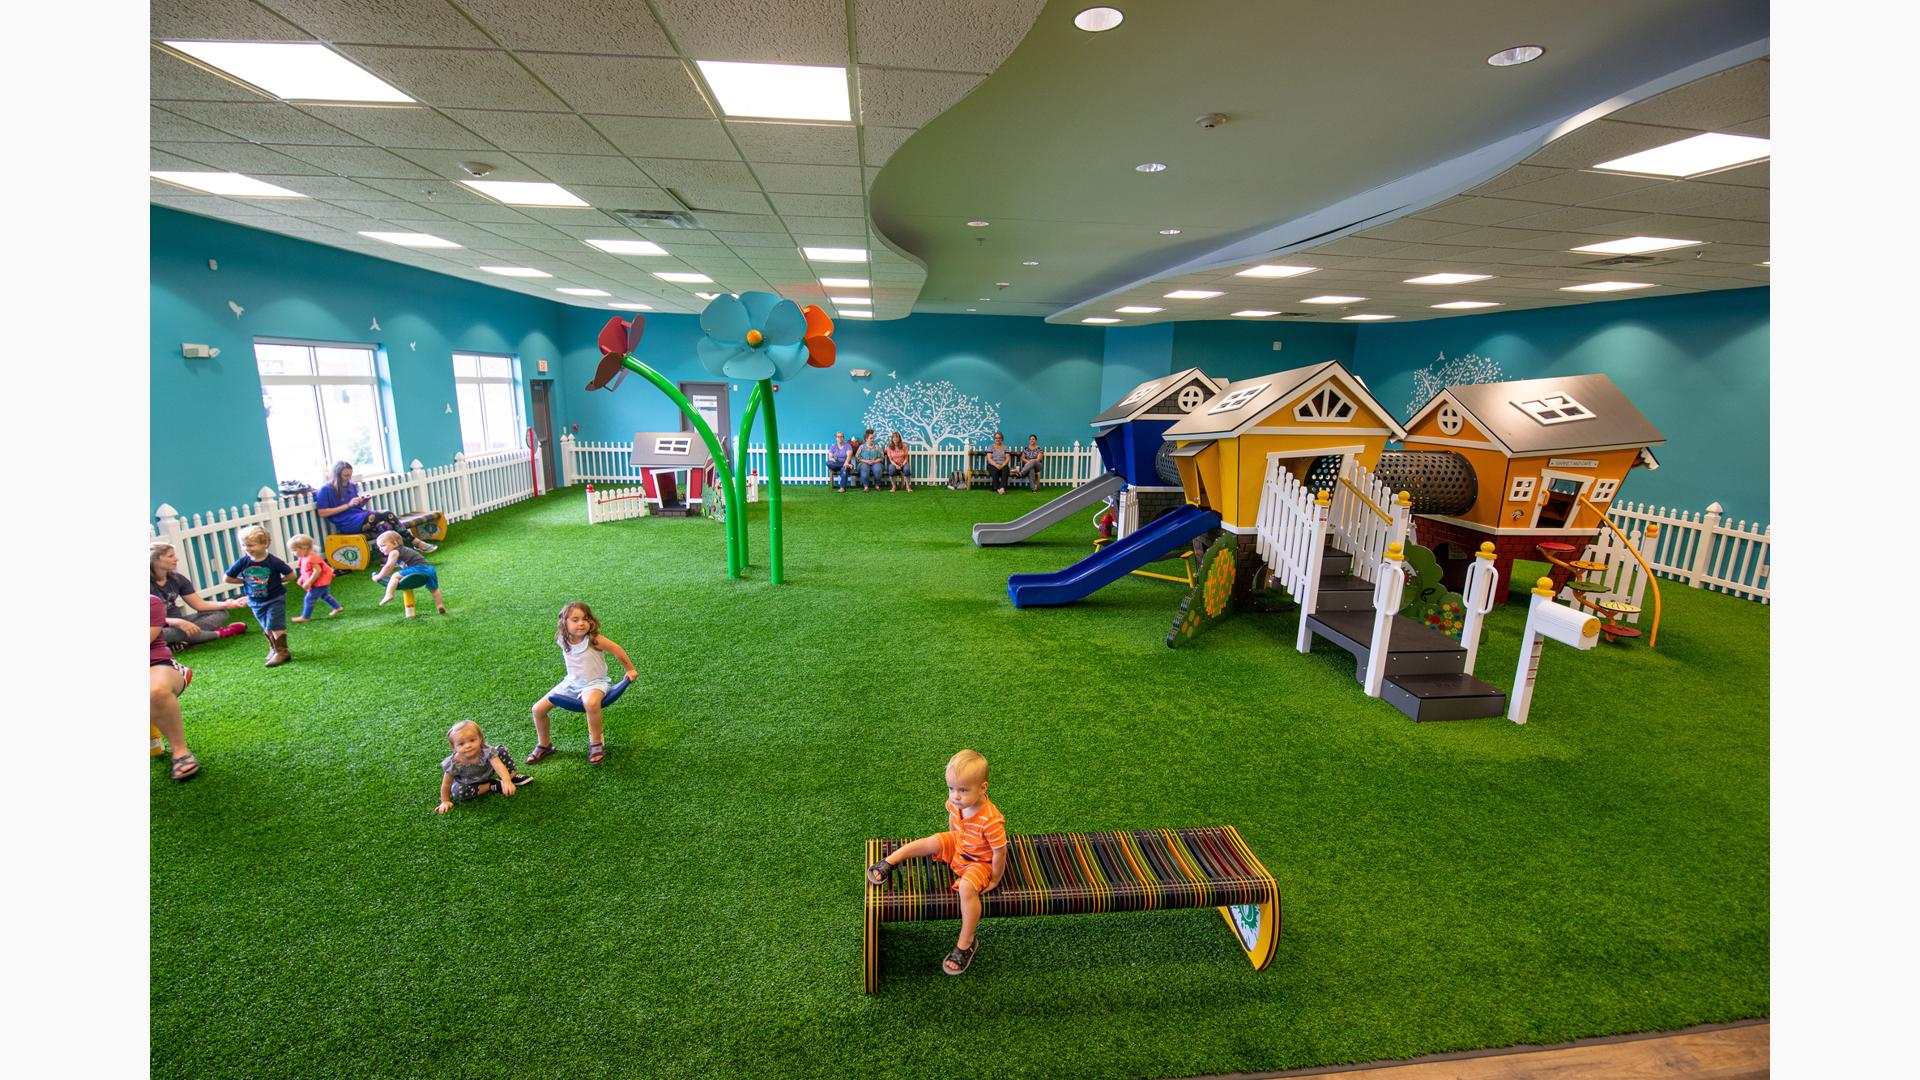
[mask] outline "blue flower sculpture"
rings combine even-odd
[[[711,301],[699,318],[705,336],[697,344],[698,357],[710,374],[746,381],[788,379],[808,364],[809,348],[805,341],[808,330],[805,315],[795,303],[765,292],[746,292],[738,295],[722,294]]]

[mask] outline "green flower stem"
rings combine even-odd
[[[749,397],[735,450],[736,486],[745,492],[748,467],[748,454],[747,449],[751,426],[763,396],[763,386],[756,381]],[[743,566],[750,565],[750,547],[747,534],[747,518],[744,509],[737,519],[729,519],[737,522],[738,541]]]
[[[767,436],[769,515],[770,579],[771,584],[781,584],[784,579],[782,540],[782,512],[780,460],[774,392],[774,387],[770,379],[762,379],[760,385],[766,408],[764,420]]]
[[[744,500],[736,485],[730,462],[723,447],[709,425],[680,390],[647,364],[627,354],[621,361],[626,368],[644,377],[669,397],[689,419],[704,441],[716,465],[716,471],[725,491],[726,512],[727,574],[729,578],[740,578],[743,562],[741,548],[744,531],[736,531],[733,524],[737,515],[744,521]]]

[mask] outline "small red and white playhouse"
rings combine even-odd
[[[694,431],[672,432],[637,432],[633,441],[632,464],[641,470],[644,493],[651,513],[662,516],[685,516],[702,505],[712,460],[703,440]]]

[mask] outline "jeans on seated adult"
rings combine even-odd
[[[855,482],[853,475],[852,462],[837,464],[829,462],[828,467],[830,481],[837,489],[844,491],[848,485]]]
[[[882,478],[882,462],[868,462],[862,461],[859,466],[859,481],[862,488],[871,485],[877,487]]]

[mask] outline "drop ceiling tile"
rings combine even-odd
[[[1734,222],[1728,221],[1709,226],[1698,231],[1696,236],[1690,237],[1710,242],[1754,246],[1770,246],[1770,229],[1767,223]]]
[[[446,0],[258,0],[263,4],[322,40],[336,42],[488,48],[493,43]]]
[[[675,209],[672,197],[660,188],[644,184],[632,186],[609,186],[570,184],[567,189],[597,209],[664,210]]]
[[[866,0],[857,4],[856,22],[858,49],[862,63],[880,66],[992,74],[1023,39],[1044,5],[1044,0],[972,0],[964,4],[926,5],[887,0]]]
[[[1515,219],[1505,223],[1509,227],[1521,229],[1563,231],[1586,231],[1621,220],[1624,215],[1620,211],[1582,207],[1560,207],[1537,214]],[[1452,238],[1456,242],[1473,242],[1460,237]]]
[[[782,252],[781,259],[789,257],[797,261],[800,257],[795,253],[796,247],[789,233],[782,231],[762,232],[732,232],[720,235],[726,245],[749,258],[772,258],[768,250]]]
[[[874,123],[866,123],[861,127],[862,157],[865,164],[871,166],[883,166],[891,156],[917,129],[913,128],[880,126]]]
[[[589,56],[524,52],[518,58],[577,113],[712,119],[713,113],[681,60],[616,56]]]
[[[780,164],[753,164],[753,170],[768,193],[782,193],[857,196],[863,191],[859,169],[854,167]]]
[[[847,62],[846,0],[654,0],[653,6],[685,56],[695,59],[844,66]]]
[[[1697,233],[1724,222],[1720,219],[1674,214],[1642,214],[1622,216],[1604,227],[1611,233],[1605,239],[1640,235],[1691,239],[1698,238]]]
[[[333,146],[365,145],[362,139],[332,127],[282,102],[170,102],[169,111],[251,142]]]
[[[483,223],[481,227],[492,233],[524,242],[529,239],[567,239],[557,232],[551,225],[534,221]]]
[[[436,216],[464,222],[479,223],[513,222],[528,220],[518,210],[485,200],[476,199],[470,203],[436,198],[423,208]]]
[[[379,224],[378,220],[351,210],[313,199],[274,200],[272,208],[278,213],[289,217],[326,222],[338,228],[356,229],[376,229]]]
[[[882,170],[871,167],[867,167],[863,169],[864,175],[865,188],[870,192],[875,181]]]
[[[1770,117],[1760,117],[1755,119],[1741,123],[1727,125],[1718,129],[1726,133],[1744,135],[1765,138],[1770,138]]]
[[[1762,245],[1746,245],[1716,242],[1708,244],[1702,251],[1704,262],[1717,262],[1734,266],[1744,265],[1750,266],[1770,259],[1770,249]],[[1767,268],[1753,267],[1762,270]]]
[[[860,98],[857,117],[863,125],[904,128],[922,127],[966,96],[983,79],[979,75],[873,67],[862,64],[860,68]]]
[[[1500,198],[1521,200],[1560,205],[1581,205],[1672,182],[1662,180],[1618,174],[1563,170],[1556,176],[1507,189],[1501,193]]]
[[[855,220],[864,228],[866,209],[865,200],[858,196],[798,195],[777,193],[768,196],[776,211],[791,221],[794,215],[805,215],[821,218],[838,218]],[[837,228],[847,227],[843,221]]]
[[[591,208],[559,208],[517,207],[518,211],[528,219],[552,225],[566,225],[576,227],[610,228],[618,224],[613,218],[598,210]]]
[[[1664,124],[1699,131],[1716,131],[1730,125],[1770,115],[1770,63],[1762,58],[1713,75],[1629,106],[1610,115],[1612,119],[1650,124]]]
[[[739,161],[641,158],[636,161],[657,186],[669,188],[700,188],[709,187],[728,190],[757,191],[759,187],[747,166]]]
[[[460,0],[460,5],[486,31],[508,49],[667,57],[675,53],[649,12],[646,0],[596,0],[592,3],[529,3],[525,0]]]
[[[361,45],[340,47],[342,52],[375,74],[427,106],[444,109],[476,109],[560,112],[567,108],[506,52],[496,50],[407,48]]]
[[[303,31],[249,0],[169,0],[168,3],[150,5],[150,33],[153,39],[197,40],[312,41],[312,35]]]
[[[321,199],[337,203],[341,200],[377,200],[382,198],[384,193],[352,180],[335,176],[283,175],[263,175],[255,174],[255,178],[299,193],[314,199]]]
[[[636,159],[689,159],[738,161],[738,154],[720,122],[711,119],[661,118],[597,115],[587,119],[623,153]]]
[[[248,102],[267,101],[257,92],[214,74],[195,64],[185,61],[159,47],[150,48],[149,95],[151,101],[182,100]]]
[[[412,203],[389,199],[348,200],[344,199],[331,199],[334,204],[373,217],[388,221],[399,220],[449,220],[446,216]]]
[[[1468,196],[1485,196],[1555,177],[1564,171],[1528,164],[1522,164],[1513,167],[1506,172],[1464,193]]]
[[[1696,129],[1623,122],[1616,119],[1607,118],[1594,121],[1561,137],[1528,158],[1526,165],[1576,169],[1587,169],[1601,163],[1689,138],[1699,133]]]
[[[155,142],[152,147],[175,156],[202,163],[202,167],[218,171],[231,171],[245,174],[310,175],[321,174],[327,171],[300,160],[261,146],[242,142],[183,143],[177,142]]]
[[[1551,209],[1551,205],[1508,198],[1462,197],[1419,212],[1415,217],[1419,220],[1459,223],[1466,225],[1492,225]]]
[[[534,169],[546,179],[574,190],[574,185],[624,187],[653,187],[644,173],[628,159],[617,156],[568,155],[524,153],[517,156],[519,160]]]
[[[483,179],[499,181],[540,181],[546,179],[540,172],[501,150],[467,151],[432,149],[398,149],[393,152],[433,176],[457,182],[474,177],[461,167],[461,163],[467,162],[492,166],[492,170]]]
[[[1422,219],[1418,217],[1406,217],[1352,234],[1363,238],[1413,243],[1429,241],[1471,231],[1471,225],[1455,222]]]
[[[384,108],[302,105],[300,111],[371,143],[388,149],[409,148],[486,152],[494,149],[486,139],[464,128],[431,109],[418,107]]]
[[[713,185],[689,184],[676,186],[672,191],[684,205],[696,213],[750,215],[757,218],[771,212],[766,199],[759,191],[735,190]]]
[[[740,122],[727,123],[742,156],[751,162],[853,166],[858,164],[857,128],[845,125]]]
[[[822,217],[785,215],[784,220],[795,235],[805,234],[842,237],[863,242],[867,235],[865,218],[835,217]]]
[[[204,164],[160,150],[156,147],[150,147],[150,169],[157,171],[207,171],[208,167]]]
[[[459,110],[448,110],[454,120],[484,136],[495,145],[505,150],[565,154],[612,155],[616,150],[581,118],[569,113],[553,113]]]
[[[156,143],[168,141],[187,142],[242,142],[238,137],[159,108],[150,106],[149,139]]]
[[[786,229],[784,222],[776,216],[749,214],[697,214],[696,219],[707,229],[721,235],[738,232],[776,232]]]
[[[1700,185],[1676,180],[1607,198],[1594,200],[1586,204],[1595,208],[1644,213],[1673,213],[1688,212],[1712,196],[1712,192],[1702,191]]]
[[[1383,255],[1405,245],[1396,242],[1365,239],[1351,235],[1319,246],[1306,255],[1324,253],[1363,258]]]
[[[331,172],[360,179],[433,179],[438,175],[383,149],[371,147],[274,146],[275,150]]]
[[[1700,178],[1702,182],[1715,184],[1763,188],[1770,188],[1770,161],[1763,161],[1753,164],[1716,173]]]

